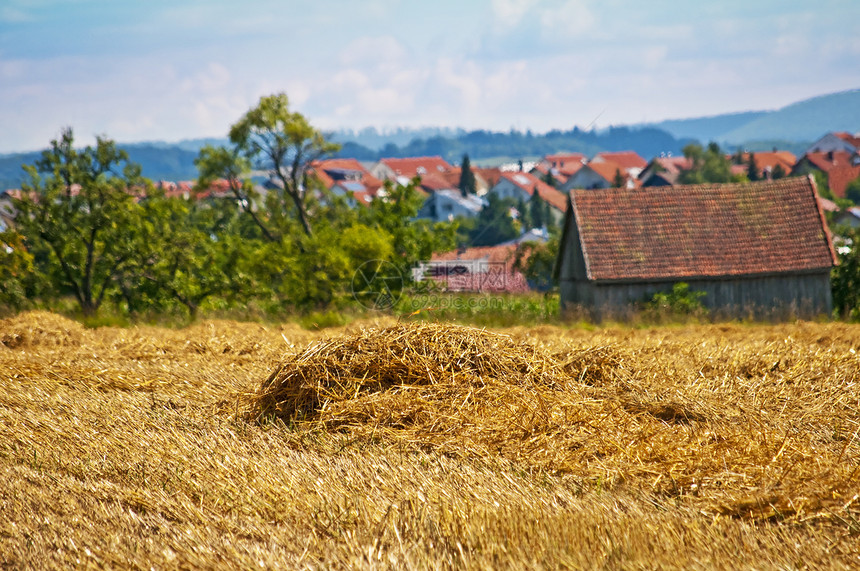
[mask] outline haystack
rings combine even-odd
[[[81,344],[86,330],[81,324],[59,315],[44,311],[30,311],[0,321],[0,347],[15,348],[38,345],[53,346],[76,346]]]
[[[468,392],[499,384],[529,387],[561,388],[571,379],[557,361],[531,344],[515,341],[509,336],[474,328],[435,323],[401,324],[388,327],[365,329],[356,334],[347,334],[310,345],[305,350],[281,363],[262,385],[257,401],[260,413],[290,420],[318,418],[322,413],[346,402],[385,392],[403,394],[420,387],[432,387],[439,398],[453,397],[452,392]]]

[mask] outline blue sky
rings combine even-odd
[[[121,142],[225,136],[230,126],[263,95],[286,91],[294,108],[322,129],[412,126],[443,126],[493,130],[598,127],[751,110],[774,109],[813,96],[860,87],[860,0],[649,0],[360,0],[0,0],[0,153],[43,148],[68,124],[80,143],[91,143],[99,133]]]

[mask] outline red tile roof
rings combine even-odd
[[[860,165],[852,165],[853,154],[846,152],[828,152],[826,153],[816,152],[814,153],[808,153],[802,157],[801,161],[806,160],[814,167],[822,171],[826,174],[828,181],[828,185],[832,193],[837,197],[844,198],[847,187],[850,182],[860,177]]]
[[[593,161],[589,162],[587,166],[607,181],[612,186],[615,182],[616,173],[620,173],[626,184],[632,179],[634,186],[640,182],[630,175],[626,169],[622,165],[606,160],[597,162]]]
[[[530,172],[532,174],[543,180],[544,180],[549,172],[552,172],[553,176],[557,183],[562,184],[567,180],[568,176],[563,173],[559,168],[549,166],[549,163],[543,162],[538,162]],[[578,163],[577,170],[582,167],[582,163]]]
[[[767,172],[772,172],[779,164],[783,169],[784,173],[789,174],[797,161],[797,157],[792,153],[788,151],[774,151],[772,152],[754,152],[755,161],[761,176]],[[744,169],[749,161],[749,153],[743,153],[742,157]],[[731,155],[727,158],[731,159]]]
[[[567,167],[579,169],[587,159],[585,155],[581,153],[556,153],[547,155],[544,157],[542,162],[548,163],[552,167],[560,169]]]
[[[564,194],[560,191],[542,181],[530,173],[516,171],[514,172],[505,172],[501,173],[501,177],[510,181],[511,183],[525,191],[529,196],[533,195],[535,189],[537,189],[539,196],[552,207],[564,213],[567,206],[567,199]]]
[[[665,171],[673,174],[677,174],[684,170],[688,170],[692,168],[692,160],[683,156],[676,156],[672,157],[658,157],[652,161],[661,166]]]
[[[404,176],[412,178],[417,175],[433,172],[441,173],[453,170],[453,166],[439,156],[433,156],[429,157],[391,158],[382,158],[380,162],[392,169],[397,176]]]
[[[611,162],[622,167],[622,169],[629,169],[633,168],[640,169],[644,169],[648,164],[646,160],[633,151],[621,151],[617,152],[605,152],[599,153],[594,157],[590,163],[605,161]]]
[[[383,182],[375,177],[356,159],[344,158],[338,158],[334,159],[327,159],[315,161],[311,164],[312,174],[316,176],[323,184],[326,188],[331,189],[338,181],[334,180],[326,171],[354,171],[360,173],[360,181],[370,193],[374,194],[383,186]]]
[[[794,177],[765,182],[654,187],[645,191],[624,189],[572,190],[570,196],[573,216],[580,235],[588,277],[592,280],[654,280],[767,274],[830,268],[836,260],[827,226],[817,202],[814,182],[808,177]]]
[[[856,149],[860,149],[860,136],[845,132],[838,132],[833,135],[852,145]]]
[[[428,192],[432,192],[449,189],[459,189],[459,174],[455,182],[453,182],[448,177],[443,175],[443,173],[433,172],[429,172],[426,174],[421,176],[421,188]]]
[[[476,177],[483,179],[488,189],[497,184],[501,177],[502,173],[501,169],[497,168],[473,168],[472,170]]]

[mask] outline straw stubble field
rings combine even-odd
[[[150,327],[86,329],[62,317],[36,311],[0,321],[0,566],[15,568],[645,568],[723,569],[858,568],[860,555],[860,327],[846,324],[724,325],[630,329],[515,328],[491,331],[433,323],[366,322],[323,332],[228,322],[204,322],[180,331]]]

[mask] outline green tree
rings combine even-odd
[[[26,248],[22,236],[16,232],[11,230],[0,232],[0,307],[6,306],[17,309],[23,306],[27,298],[26,287],[33,274],[33,256]]]
[[[115,288],[117,279],[132,266],[139,243],[135,241],[135,231],[141,223],[141,208],[136,200],[147,195],[147,186],[141,177],[139,166],[129,162],[127,154],[117,148],[112,141],[99,137],[96,146],[75,150],[73,133],[70,128],[64,130],[60,138],[51,142],[51,146],[34,165],[24,165],[29,179],[22,187],[22,197],[14,201],[18,214],[16,224],[27,241],[33,248],[37,269],[75,297],[83,314],[89,316],[95,314],[111,289]]]
[[[309,189],[308,170],[310,163],[341,148],[338,144],[330,142],[299,113],[290,111],[288,98],[285,93],[262,97],[257,106],[248,111],[230,130],[229,137],[235,148],[236,154],[244,157],[254,165],[267,171],[278,187],[270,195],[277,197],[280,209],[287,213],[291,206],[305,234],[311,237],[313,233],[308,212]]]
[[[194,161],[199,173],[196,185],[198,191],[205,191],[218,179],[226,180],[238,206],[260,231],[265,239],[271,242],[277,240],[276,234],[267,224],[260,212],[261,203],[259,195],[254,188],[253,183],[250,179],[251,166],[249,160],[240,154],[237,148],[229,149],[223,146],[217,147],[206,145],[200,151],[198,156]]]
[[[554,289],[556,285],[556,280],[553,273],[559,248],[560,237],[558,232],[553,232],[547,242],[525,242],[517,248],[514,261],[514,269],[523,273],[532,288],[542,291],[548,291]]]
[[[835,313],[845,319],[860,320],[860,228],[853,228],[844,230],[841,243],[837,249],[839,265],[835,266],[831,273],[831,287]]]
[[[462,160],[461,167],[461,171],[459,183],[459,189],[464,197],[476,193],[477,189],[476,179],[471,167],[471,163],[468,154],[464,154]]]
[[[860,204],[860,177],[852,181],[846,186],[845,197],[856,205]]]
[[[250,296],[252,284],[244,263],[248,255],[247,248],[251,244],[235,231],[236,209],[233,201],[218,199],[207,202],[194,199],[171,198],[155,195],[143,204],[145,221],[141,228],[141,247],[138,251],[140,270],[122,280],[122,295],[131,311],[156,307],[164,309],[176,303],[186,308],[191,318],[196,316],[201,305],[205,300],[215,297],[230,299],[241,293]]]
[[[548,168],[546,174],[542,177],[542,181],[548,185],[557,188],[558,182],[553,173],[552,168]]]
[[[510,201],[501,199],[491,192],[487,197],[488,203],[481,211],[476,219],[474,227],[469,236],[470,243],[474,246],[486,246],[495,245],[516,238],[520,234],[518,225],[511,215],[510,211],[513,206]]]
[[[754,152],[750,152],[747,163],[747,178],[751,181],[756,181],[760,179],[760,174]]]
[[[777,164],[773,169],[771,176],[773,180],[776,180],[784,178],[787,176],[787,172],[781,164]]]
[[[679,181],[684,184],[723,183],[732,181],[730,161],[722,152],[716,143],[710,142],[706,149],[695,143],[685,146],[683,150],[684,156],[691,161],[691,168],[680,172]]]
[[[453,250],[457,245],[457,223],[446,222],[434,223],[427,219],[415,219],[423,201],[417,190],[419,181],[416,179],[405,185],[386,183],[384,196],[374,198],[369,207],[359,212],[359,222],[371,228],[381,230],[391,236],[393,252],[390,261],[403,276],[409,276],[412,268],[419,262],[430,260],[432,253]]]
[[[528,203],[529,216],[531,223],[530,228],[538,228],[549,227],[552,221],[551,217],[549,204],[541,197],[536,187]]]
[[[613,179],[612,186],[615,188],[621,188],[625,187],[626,183],[625,177],[621,173],[620,169],[616,169]]]

